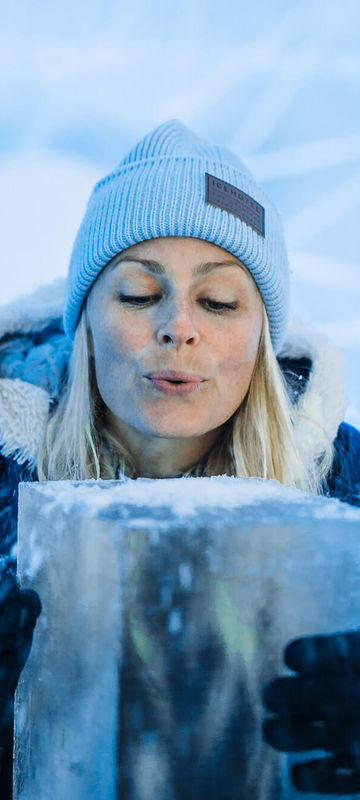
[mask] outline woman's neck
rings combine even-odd
[[[125,446],[129,453],[139,476],[151,478],[168,478],[177,477],[187,472],[205,457],[219,436],[219,429],[208,432],[199,437],[187,438],[168,438],[156,436],[150,436],[137,430],[117,419],[109,412],[109,422],[113,435]]]

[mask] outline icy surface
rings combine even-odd
[[[254,504],[257,524],[272,524],[280,519],[283,525],[292,524],[295,519],[304,519],[306,526],[313,525],[314,519],[343,520],[358,522],[360,527],[360,510],[336,499],[330,499],[302,492],[294,487],[285,486],[274,480],[250,479],[244,480],[223,475],[211,478],[183,478],[154,480],[141,478],[136,480],[112,481],[93,480],[77,482],[65,481],[50,481],[42,483],[22,483],[20,487],[21,496],[35,492],[41,501],[42,514],[53,515],[64,513],[71,515],[72,509],[82,509],[88,519],[105,514],[107,518],[127,520],[131,516],[133,529],[148,524],[149,534],[155,542],[158,531],[167,527],[170,519],[174,523],[186,518],[196,524],[196,515],[206,512],[209,521],[214,517],[213,524],[219,525],[219,512],[222,511],[221,523],[231,522],[234,509],[239,508],[242,525],[250,525],[254,519]],[[42,545],[37,543],[38,531],[36,527],[27,533],[32,546],[29,550],[28,573],[34,576],[43,564]]]
[[[331,499],[306,493],[290,486],[285,486],[277,481],[252,478],[245,480],[224,475],[208,478],[144,479],[117,481],[97,481],[93,480],[77,482],[65,481],[53,481],[36,484],[25,483],[21,485],[21,492],[32,491],[32,486],[37,486],[37,493],[49,502],[67,508],[85,500],[88,514],[96,514],[114,502],[125,505],[142,502],[145,506],[155,509],[162,505],[169,506],[174,514],[182,516],[192,515],[198,510],[216,508],[232,509],[237,506],[246,507],[259,504],[258,512],[261,518],[265,518],[268,513],[278,513],[275,501],[281,504],[281,514],[284,521],[294,519],[294,507],[288,503],[299,505],[296,513],[360,520],[360,510],[336,499]]]
[[[340,502],[306,494],[274,482],[223,477],[158,480],[27,483],[20,486],[19,576],[23,586],[37,589],[44,607],[36,628],[33,647],[16,694],[15,800],[53,800],[93,798],[99,800],[195,800],[205,796],[210,800],[294,800],[300,796],[289,785],[285,759],[265,744],[260,731],[264,714],[261,697],[265,682],[285,671],[281,655],[288,640],[299,636],[358,629],[360,621],[360,511]]]

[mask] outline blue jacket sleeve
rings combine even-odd
[[[334,457],[332,466],[327,479],[327,485],[326,494],[356,506],[360,506],[360,432],[355,428],[347,423],[343,422],[340,426],[334,444]]]

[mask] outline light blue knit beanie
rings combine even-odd
[[[227,149],[209,144],[176,120],[171,120],[159,126],[132,149],[115,170],[97,183],[92,193],[72,251],[68,277],[64,316],[64,326],[69,337],[73,338],[85,298],[98,275],[113,257],[130,246],[145,240],[161,237],[176,236],[203,239],[223,248],[241,261],[253,276],[261,295],[268,315],[271,338],[275,352],[279,350],[286,327],[289,299],[289,273],[286,249],[281,222],[276,210],[243,163]]]

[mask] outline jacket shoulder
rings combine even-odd
[[[333,443],[334,453],[333,461],[331,469],[327,479],[327,494],[332,497],[336,497],[353,505],[360,506],[360,431],[348,423],[343,422],[339,427],[336,438]]]
[[[18,379],[41,388],[45,390],[51,399],[56,401],[60,395],[66,380],[71,349],[71,345],[60,325],[55,322],[39,332],[18,333],[6,336],[0,342],[0,377],[12,380]]]
[[[52,284],[41,287],[32,294],[19,299],[0,308],[0,378],[13,380],[18,379],[41,388],[47,392],[52,401],[56,401],[61,394],[66,377],[71,350],[71,343],[64,332],[62,320],[62,309],[64,300],[65,284],[64,279],[58,279]]]

